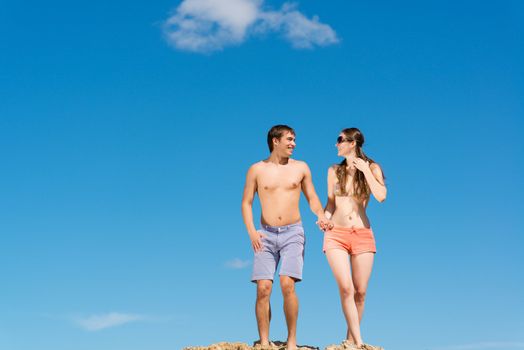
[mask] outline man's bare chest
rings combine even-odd
[[[291,191],[296,190],[300,191],[302,181],[304,176],[301,172],[289,170],[271,169],[260,173],[257,180],[257,186],[259,191],[264,191],[269,192],[285,190],[286,191]]]

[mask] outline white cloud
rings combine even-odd
[[[508,349],[524,349],[524,342],[479,342],[481,343],[476,343],[460,345],[456,345],[436,348],[433,350],[472,350],[495,349],[499,350]]]
[[[73,322],[85,330],[90,331],[96,331],[117,326],[132,322],[143,320],[146,318],[145,316],[133,314],[125,314],[113,312],[105,314],[98,315],[94,315],[86,317],[77,317],[73,318]]]
[[[251,265],[251,261],[249,260],[242,260],[238,258],[236,258],[226,262],[225,265],[227,268],[236,269],[243,269]]]
[[[183,0],[171,16],[165,21],[163,26],[164,34],[168,42],[178,49],[203,53],[220,50],[227,46],[242,44],[251,35],[260,35],[272,32],[282,33],[285,38],[296,48],[312,48],[316,46],[324,46],[337,43],[338,39],[334,30],[328,25],[321,23],[316,15],[311,20],[297,10],[296,5],[285,3],[279,11],[267,11],[262,8],[263,0]]]
[[[311,21],[300,12],[296,10],[296,5],[285,3],[280,11],[262,12],[259,16],[261,20],[260,28],[269,28],[275,31],[283,32],[284,36],[288,39],[295,48],[312,48],[316,45],[320,46],[324,46],[336,43],[338,39],[334,30],[328,25],[319,22],[318,16],[314,16]]]

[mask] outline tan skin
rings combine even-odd
[[[322,205],[315,191],[310,170],[305,162],[290,159],[295,147],[295,135],[286,131],[280,139],[273,138],[273,150],[268,158],[252,165],[247,173],[242,202],[242,214],[251,242],[253,250],[257,252],[263,248],[261,238],[265,236],[256,230],[253,219],[252,206],[255,194],[258,193],[261,205],[261,223],[272,226],[281,226],[296,223],[301,220],[299,208],[300,193],[303,192],[312,210],[318,217],[317,223],[322,230],[331,226],[330,220],[326,219]],[[298,299],[295,292],[295,279],[288,276],[280,276],[280,283],[284,300],[284,311],[288,328],[287,349],[296,349],[296,325],[298,314]],[[272,286],[272,280],[258,280],[257,285],[256,316],[261,346],[269,345],[269,325],[271,316],[270,297]]]
[[[365,211],[370,198],[360,199],[351,196],[354,172],[360,171],[364,173],[366,181],[374,197],[381,203],[385,200],[387,192],[380,166],[375,163],[370,164],[356,156],[356,141],[344,141],[336,144],[339,156],[345,157],[348,165],[348,178],[346,184],[347,196],[335,196],[334,188],[338,182],[334,167],[330,167],[328,171],[328,199],[325,209],[326,217],[332,220],[334,226],[352,228],[370,228],[370,223]],[[348,327],[346,338],[360,347],[363,343],[360,331],[360,323],[362,319],[366,292],[373,265],[374,253],[367,252],[349,256],[345,250],[332,249],[325,252],[326,256],[339,288],[342,306]],[[345,140],[345,136],[342,132],[340,136]]]

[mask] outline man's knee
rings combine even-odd
[[[283,296],[285,297],[293,295],[295,292],[295,281],[290,277],[286,276],[282,276],[280,280],[281,287]]]
[[[272,282],[268,280],[262,280],[257,282],[257,300],[265,299],[269,299],[269,298],[271,294],[272,286]]]

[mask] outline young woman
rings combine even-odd
[[[346,337],[348,341],[358,348],[369,349],[375,348],[364,344],[360,332],[360,323],[364,309],[364,304],[367,286],[371,274],[374,257],[376,250],[374,236],[366,213],[366,209],[371,193],[380,203],[385,200],[387,191],[382,171],[379,165],[365,155],[362,149],[364,142],[364,136],[358,128],[348,128],[341,131],[337,139],[338,156],[344,157],[342,162],[329,168],[328,173],[328,198],[325,210],[326,217],[335,225],[325,231],[323,249],[338,285],[340,294],[342,307],[348,327]]]

